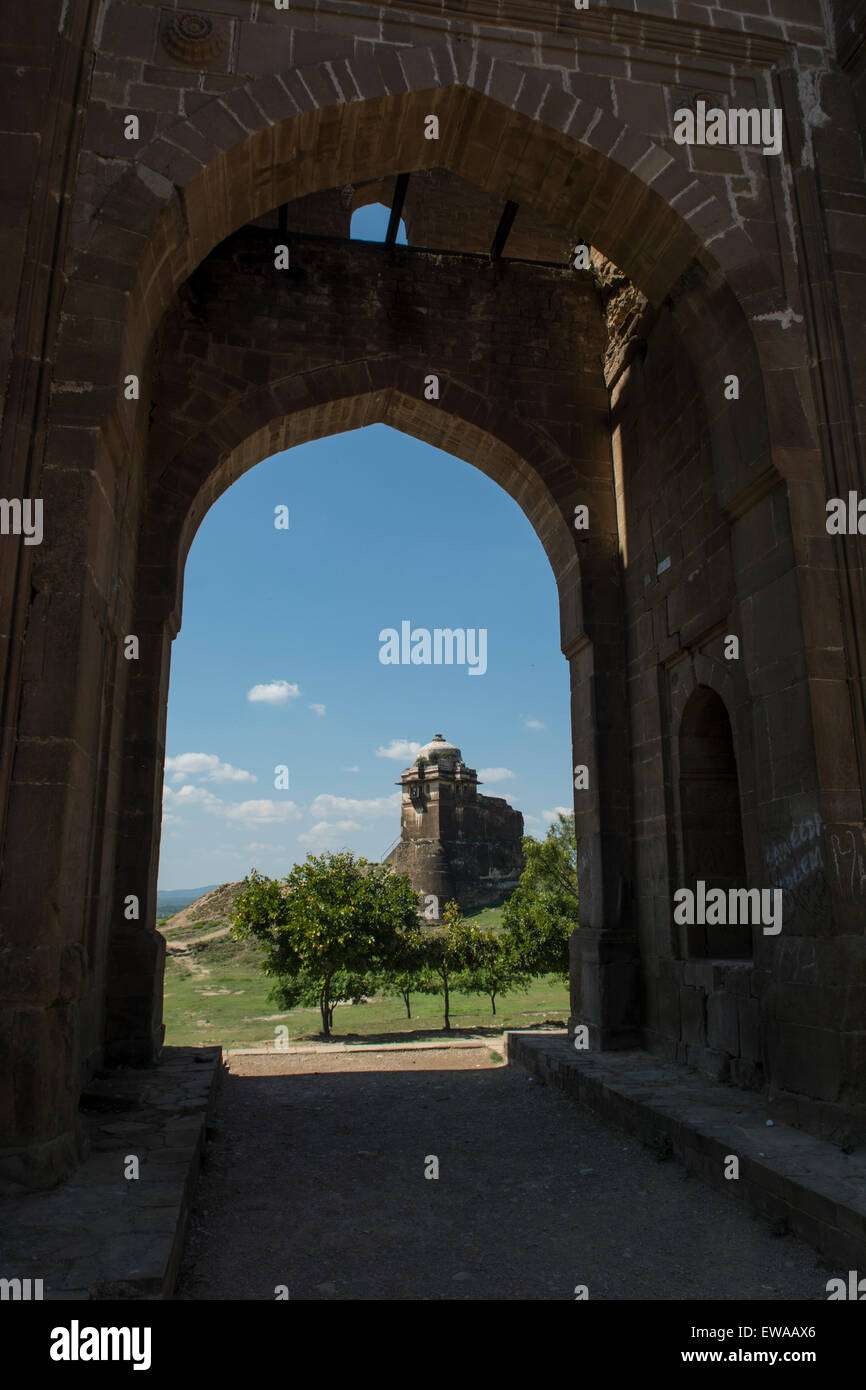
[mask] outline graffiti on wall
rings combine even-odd
[[[814,925],[829,917],[831,902],[826,870],[823,840],[823,823],[820,814],[816,813],[792,827],[788,835],[774,842],[765,850],[764,857],[771,885],[783,889],[783,923],[788,924],[796,914],[803,913]]]
[[[838,826],[829,829],[829,839],[832,858],[832,869],[840,895],[844,899],[849,901],[866,895],[866,838],[862,827]]]

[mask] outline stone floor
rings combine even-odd
[[[524,1033],[480,1040],[381,1047],[331,1044],[280,1052],[229,1054],[223,1070],[220,1049],[168,1048],[158,1068],[117,1072],[90,1084],[83,1101],[93,1152],[74,1176],[53,1191],[0,1199],[0,1279],[42,1279],[45,1300],[151,1299],[228,1300],[317,1299],[573,1299],[579,1286],[601,1300],[825,1300],[828,1275],[866,1266],[866,1160],[767,1119],[762,1098],[658,1062],[644,1053],[578,1054],[560,1033]],[[742,1173],[736,1183],[722,1177],[725,1155],[738,1154]],[[131,1155],[140,1159],[140,1177],[124,1177]],[[440,1176],[427,1179],[425,1169],[435,1155]],[[207,1134],[207,1162],[198,1176]]]
[[[825,1301],[830,1271],[807,1243],[775,1231],[728,1192],[712,1190],[689,1173],[522,1069],[502,1064],[504,1041],[496,1038],[471,1047],[375,1049],[335,1046],[300,1052],[229,1053],[215,1108],[214,1132],[196,1194],[176,1296],[183,1301],[466,1301],[573,1301],[584,1288],[590,1301],[648,1300]],[[558,1036],[537,1036],[539,1049],[559,1044]]]
[[[220,1069],[221,1048],[166,1048],[156,1068],[119,1070],[89,1084],[81,1104],[92,1142],[90,1156],[68,1181],[50,1191],[0,1198],[0,1278],[42,1280],[44,1300],[81,1300],[111,1298],[159,1298],[171,1295],[182,1250],[186,1220],[205,1140],[207,1115]],[[126,1178],[130,1155],[139,1158],[139,1178]]]
[[[664,1063],[642,1050],[598,1053],[576,1052],[568,1038],[515,1033],[509,1035],[509,1060],[559,1088],[606,1119],[648,1143],[669,1145],[672,1155],[707,1182],[745,1200],[749,1208],[797,1234],[823,1254],[847,1268],[866,1269],[866,1153],[861,1149],[845,1154],[840,1147],[770,1118],[763,1095],[708,1079],[691,1069]],[[728,1154],[739,1158],[739,1176],[735,1181],[724,1176]]]

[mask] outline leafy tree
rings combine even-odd
[[[284,1001],[315,998],[321,1013],[323,1036],[330,1037],[334,1005],[352,984],[398,964],[405,949],[405,937],[417,928],[417,897],[408,878],[345,852],[309,855],[282,880],[272,880],[254,871],[247,879],[234,907],[234,934],[239,937],[254,936],[268,948],[261,968],[278,980]]]
[[[479,967],[483,952],[483,935],[480,928],[464,919],[456,902],[451,900],[445,908],[441,929],[424,935],[424,955],[428,968],[441,982],[441,989],[444,995],[445,1017],[444,1030],[450,1032],[450,993],[455,985],[455,976],[473,971]]]
[[[404,935],[402,949],[393,967],[383,972],[379,981],[380,987],[385,994],[397,994],[403,999],[408,1019],[411,1019],[411,994],[416,993],[430,994],[436,991],[437,987],[431,980],[426,964],[424,933],[417,928]]]
[[[302,971],[295,975],[280,977],[267,997],[281,1009],[288,1010],[301,1006],[316,1006],[321,1008],[321,978]],[[352,975],[338,971],[331,979],[328,1012],[328,1028],[333,1029],[334,1011],[337,1004],[348,1002],[359,1004],[364,997],[374,995],[377,985],[376,977],[368,975]]]
[[[579,899],[576,866],[577,859],[574,814],[560,814],[542,842],[528,836],[523,839],[525,865],[518,887],[505,905],[503,912],[503,940],[516,966],[529,975],[553,974],[568,978],[568,940],[578,923]]]
[[[503,934],[497,935],[493,930],[482,933],[478,946],[477,962],[474,968],[461,973],[457,981],[458,987],[469,993],[484,993],[490,998],[492,1013],[496,1014],[496,995],[515,990],[526,990],[529,986],[529,977],[526,971],[521,969],[519,960],[515,955],[511,942]]]

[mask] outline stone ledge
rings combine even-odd
[[[866,1155],[861,1151],[846,1155],[830,1143],[774,1120],[769,1126],[765,1097],[721,1084],[637,1050],[601,1053],[576,1052],[569,1038],[508,1033],[506,1037],[508,1065],[520,1065],[539,1079],[558,1087],[611,1123],[649,1143],[669,1138],[675,1158],[702,1179],[747,1201],[754,1212],[772,1219],[785,1219],[790,1230],[832,1260],[849,1269],[866,1269]],[[725,1156],[732,1154],[740,1158],[739,1180],[724,1179]]]
[[[504,1035],[493,1034],[489,1037],[462,1039],[443,1033],[442,1039],[418,1042],[394,1043],[354,1043],[350,1042],[317,1044],[277,1049],[272,1043],[266,1047],[227,1049],[225,1053],[226,1058],[249,1056],[273,1056],[284,1058],[296,1056],[353,1054],[367,1052],[398,1052],[463,1049],[487,1050],[496,1046],[501,1046]]]
[[[91,1142],[91,1155],[66,1181],[51,1190],[0,1199],[0,1279],[42,1279],[44,1300],[165,1299],[172,1295],[182,1254],[186,1225],[206,1139],[206,1123],[220,1074],[221,1048],[165,1048],[159,1065],[151,1069],[122,1069],[85,1087],[82,1107]],[[139,1157],[139,1179],[124,1179],[125,1156]]]

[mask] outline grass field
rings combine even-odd
[[[492,930],[498,931],[502,926],[503,906],[485,908],[465,914],[465,919],[485,930]]]
[[[193,932],[185,932],[185,939],[194,943],[188,956],[166,960],[164,1018],[168,1045],[219,1045],[235,1048],[273,1044],[277,1026],[288,1026],[291,1041],[319,1040],[320,1016],[315,1007],[281,1012],[266,998],[273,982],[259,970],[260,953],[252,944],[235,942],[229,937],[196,945]],[[506,1028],[527,1028],[546,1021],[566,1023],[569,1013],[567,988],[554,980],[537,979],[527,992],[496,997],[496,1016],[491,1011],[489,998],[455,993],[451,996],[451,1031],[501,1031]],[[339,1005],[335,1011],[333,1036],[340,1040],[376,1041],[440,1033],[444,1024],[442,996],[411,996],[412,1019],[408,1019],[401,998],[378,998],[362,1005]]]

